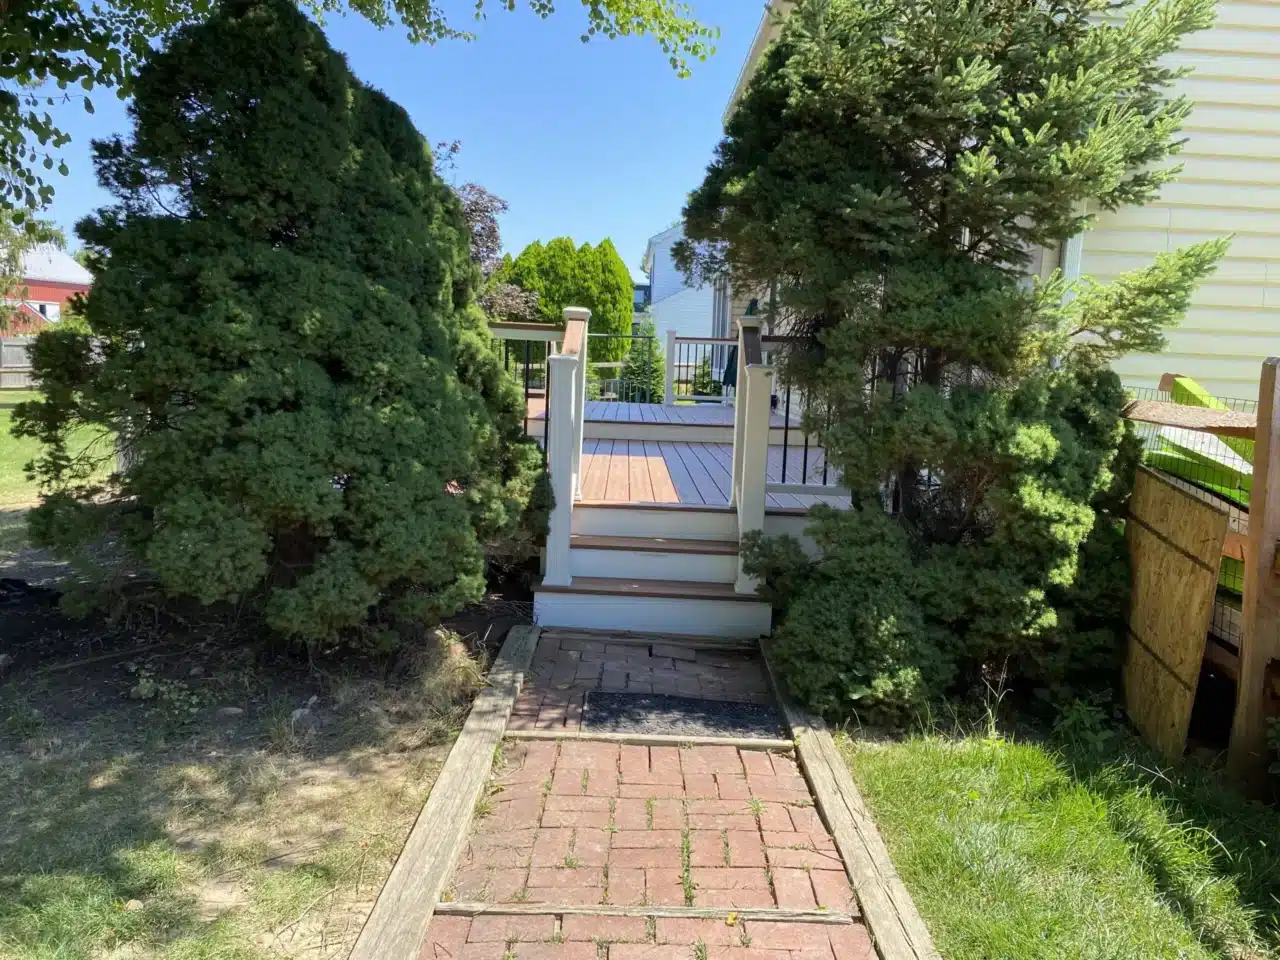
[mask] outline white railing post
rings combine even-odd
[[[575,404],[573,413],[575,426],[572,453],[573,496],[577,499],[581,499],[581,456],[585,416],[587,368],[589,362],[589,320],[592,312],[586,308],[574,307],[565,307],[562,314],[567,331],[574,322],[581,321],[580,358],[577,370]]]
[[[737,364],[734,411],[733,454],[730,499],[730,506],[737,505],[742,476],[743,430],[745,421],[746,405],[742,400],[745,389],[746,368],[747,364],[744,337],[746,330],[750,328],[758,334],[758,322],[752,318],[745,318],[739,326],[736,365]]]
[[[773,374],[771,367],[752,363],[745,366],[744,380],[740,381],[739,405],[744,411],[742,444],[741,475],[736,506],[740,538],[748,533],[764,529],[769,434],[771,415],[770,398]],[[758,585],[757,579],[745,575],[740,557],[734,591],[741,593],[755,593]]]
[[[548,357],[549,400],[546,424],[547,436],[545,442],[549,444],[548,472],[554,503],[550,514],[547,538],[544,583],[549,585],[568,586],[571,582],[569,558],[574,490],[574,460],[573,447],[577,432],[574,411],[577,404],[578,368],[582,360],[574,354],[559,353]]]
[[[664,404],[673,406],[675,402],[675,384],[676,340],[677,336],[675,328],[669,328],[666,332]]]

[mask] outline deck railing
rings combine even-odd
[[[565,326],[540,323],[510,322],[493,322],[488,325],[491,335],[498,340],[505,369],[521,388],[524,400],[524,432],[537,436],[539,431],[529,429],[538,426],[539,415],[546,412],[549,386],[548,361],[558,343],[565,338]],[[545,421],[540,439],[545,442],[547,436]]]
[[[671,404],[681,401],[708,402],[730,402],[734,388],[723,386],[725,368],[736,363],[737,339],[708,337],[684,337],[669,329],[666,334],[664,403]]]
[[[758,324],[744,320],[739,329],[737,357],[737,398],[735,406],[731,493],[737,517],[739,538],[764,528],[769,440],[772,413],[771,399],[774,370],[764,362]],[[749,594],[756,592],[758,581],[746,574],[740,557],[734,591]]]
[[[584,422],[589,309],[569,307],[564,309],[563,337],[558,350],[548,356],[546,427],[547,466],[554,502],[550,515],[547,539],[544,584],[566,586],[571,583],[570,564],[570,539],[574,501],[581,496],[581,456]]]

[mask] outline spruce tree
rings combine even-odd
[[[630,346],[621,368],[620,378],[622,399],[629,402],[644,403],[663,403],[665,388],[665,360],[663,348],[656,336],[652,320],[644,319],[636,328],[637,339],[630,341]]]
[[[1226,250],[1222,240],[1170,252],[1108,285],[1028,277],[1037,247],[1053,257],[1068,237],[1089,227],[1096,212],[1149,201],[1175,173],[1176,134],[1192,105],[1169,89],[1179,73],[1160,64],[1185,35],[1212,23],[1213,0],[1150,0],[1141,4],[1070,0],[1048,5],[998,0],[801,0],[767,54],[731,120],[706,177],[687,204],[681,263],[696,276],[728,275],[737,291],[774,292],[775,330],[797,337],[782,360],[783,376],[811,392],[812,424],[853,495],[850,512],[818,512],[815,531],[824,559],[811,566],[792,546],[758,542],[748,556],[786,613],[777,651],[792,688],[818,708],[841,714],[856,704],[898,709],[1005,666],[1028,687],[1054,693],[1116,659],[1127,578],[1119,529],[1135,449],[1120,415],[1124,393],[1108,362],[1125,352],[1159,350],[1162,329],[1180,317],[1194,288]]]
[[[36,467],[47,492],[30,521],[36,539],[69,551],[108,533],[172,595],[256,604],[278,632],[310,641],[361,635],[391,617],[439,617],[483,595],[485,547],[519,534],[540,475],[540,454],[520,431],[521,398],[502,370],[471,292],[478,278],[461,205],[434,171],[430,151],[402,108],[357,80],[320,31],[287,0],[227,0],[207,22],[181,29],[140,70],[131,109],[132,136],[94,144],[98,179],[118,200],[78,225],[81,238],[103,257],[84,310],[98,341],[67,330],[42,334],[33,350],[34,373],[45,399],[19,410],[20,429],[52,445]],[[89,462],[68,458],[67,439],[84,424],[117,434],[124,470],[98,484]]]

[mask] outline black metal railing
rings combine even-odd
[[[673,356],[669,360],[672,370],[673,393],[677,400],[714,402],[722,399],[725,394],[726,371],[736,366],[736,340],[724,338],[677,338],[674,342]]]
[[[506,372],[521,389],[523,400],[523,426],[526,434],[534,435],[542,449],[545,468],[547,460],[550,432],[550,380],[547,360],[551,350],[551,343],[544,339],[518,339],[504,338],[498,345]]]
[[[839,479],[829,464],[825,449],[811,431],[816,428],[820,432],[830,425],[830,409],[818,394],[776,380],[771,401],[774,414],[782,420],[781,483],[808,486],[839,486]],[[796,433],[800,434],[800,442],[792,450]]]
[[[661,403],[663,398],[664,360],[661,346],[654,336],[638,334],[589,333],[587,381],[587,399],[608,402],[647,403]]]

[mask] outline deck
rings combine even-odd
[[[622,503],[676,503],[692,505],[728,506],[732,465],[732,444],[667,441],[588,439],[583,444],[581,468],[581,492],[584,501]],[[821,484],[824,453],[820,448],[809,448],[807,471],[803,470],[804,451],[794,446],[787,451],[786,480],[782,479],[782,446],[769,447],[767,483],[800,483],[803,475],[806,483]],[[766,496],[767,509],[804,509],[819,503],[848,507],[847,496],[771,493]],[[834,470],[829,470],[827,482],[833,487],[839,482]],[[662,405],[602,404],[602,406],[658,406]]]
[[[688,404],[635,403],[589,400],[584,405],[584,418],[588,421],[604,421],[638,423],[656,423],[701,426],[732,426],[734,422],[734,406],[716,403]],[[545,400],[541,397],[529,396],[529,419],[542,419],[545,415]],[[778,429],[786,425],[782,416],[774,412],[771,418],[771,426]],[[797,419],[793,417],[790,427],[798,427]]]

